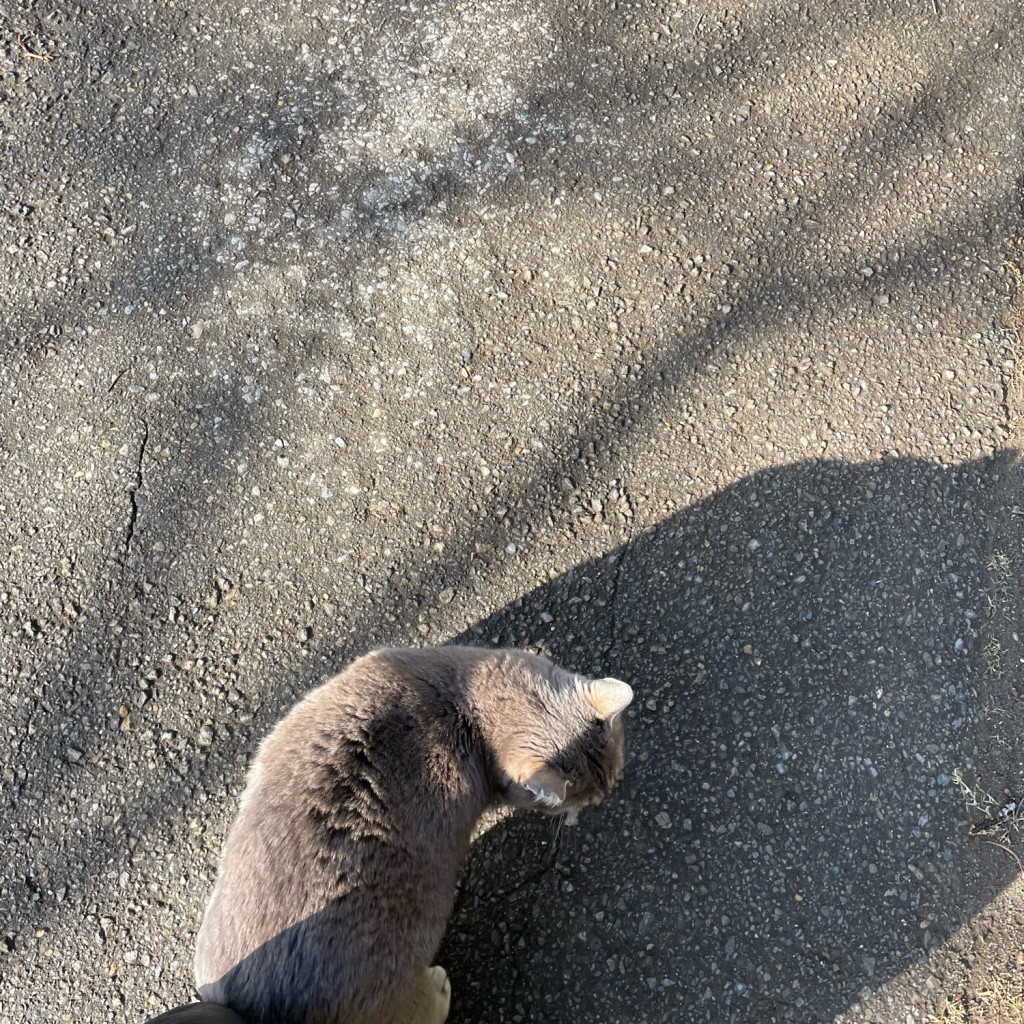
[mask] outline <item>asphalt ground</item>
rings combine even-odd
[[[994,933],[1009,956],[1023,936],[1013,860],[966,833],[972,816],[956,777],[1000,803],[1021,784],[1018,607],[1023,491],[1016,462],[1019,324],[1014,268],[1022,266],[1022,35],[1016,3],[580,3],[61,3],[14,0],[0,16],[0,280],[0,665],[5,743],[0,749],[0,1022],[141,1020],[191,998],[191,948],[248,761],[261,735],[302,692],[375,645],[461,642],[531,646],[578,670],[615,674],[634,685],[628,773],[617,794],[570,831],[529,816],[500,820],[474,844],[441,961],[453,979],[452,1021],[926,1022],[960,981],[962,936]]]

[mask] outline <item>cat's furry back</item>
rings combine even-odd
[[[217,883],[197,940],[196,977],[202,998],[232,1007],[253,1024],[443,1021],[448,995],[440,1006],[429,967],[453,905],[456,875],[476,821],[488,805],[502,800],[552,813],[572,813],[601,799],[613,785],[624,763],[620,713],[633,694],[618,680],[590,680],[562,670],[545,659],[522,652],[450,647],[430,650],[385,650],[366,656],[299,702],[262,743],[226,844]]]

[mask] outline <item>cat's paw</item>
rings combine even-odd
[[[435,993],[438,1021],[444,1021],[448,1014],[451,997],[451,985],[444,967],[436,965],[427,969],[429,984]]]

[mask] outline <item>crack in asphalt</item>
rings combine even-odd
[[[558,869],[564,845],[561,826],[560,825],[551,844],[551,852],[545,863],[513,887],[503,894],[504,901],[509,902],[523,890],[529,887],[534,889],[534,895],[528,902],[531,907],[539,897],[538,886],[545,877]],[[510,996],[510,1003],[513,1013],[517,1012],[517,1003],[522,987],[521,982],[527,978],[518,970],[514,970]],[[514,933],[509,935],[509,948],[514,947],[516,943],[526,935],[532,926],[528,923]]]
[[[123,544],[125,556],[129,554],[134,536],[139,512],[137,497],[138,491],[142,488],[144,483],[143,460],[148,439],[148,423],[144,418],[141,422],[143,427],[136,460],[136,473],[134,485],[128,490],[129,504],[129,511]]]
[[[1013,367],[1003,378],[1003,389],[1002,404],[1009,435],[1003,446],[1011,445],[1019,430],[1022,417],[1021,410],[1024,389],[1022,357],[1024,350],[1024,272],[1015,260],[1007,258],[1005,265],[1013,281],[1008,307],[1004,311],[997,323],[1007,338],[1009,350],[1013,360]]]
[[[618,609],[619,590],[625,563],[633,547],[636,514],[624,479],[620,485],[620,490],[628,505],[631,513],[627,524],[626,537],[618,554],[615,558],[615,569],[609,599],[609,604],[611,619],[611,628],[609,632],[609,640],[602,654],[602,664],[607,665],[611,652],[617,648],[620,630],[620,617]]]
[[[530,887],[536,889],[544,877],[556,869],[558,855],[557,850],[551,860],[538,871],[536,871],[519,883],[505,895],[506,902],[512,899],[525,888]],[[522,981],[526,980],[525,976],[518,970],[514,970],[510,996],[510,1003],[513,1013],[517,1012],[517,1003],[521,997]],[[530,923],[528,922],[513,934],[511,929],[508,937],[509,949],[513,948],[527,933],[530,929]],[[534,905],[540,893],[535,892],[528,900],[528,906]]]

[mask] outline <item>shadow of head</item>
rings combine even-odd
[[[745,1021],[828,1019],[905,968],[979,906],[964,878],[962,807],[949,785],[951,772],[972,759],[971,720],[982,670],[978,630],[986,600],[982,544],[986,479],[982,464],[945,468],[924,461],[897,460],[861,465],[821,461],[759,473],[663,522],[607,556],[583,564],[476,626],[458,641],[539,647],[557,661],[582,671],[610,671],[634,684],[625,779],[601,809],[583,817],[580,829],[556,832],[552,823],[527,814],[504,820],[475,844],[464,873],[459,900],[439,959],[453,975],[453,1020],[612,1020],[651,1016]]]
[[[971,735],[982,668],[981,614],[987,597],[982,541],[993,465],[977,463],[950,468],[912,459],[860,464],[820,461],[761,472],[659,523],[620,549],[578,567],[473,627],[458,642],[540,648],[560,664],[596,676],[610,671],[632,683],[625,778],[600,809],[585,812],[576,830],[536,813],[501,819],[471,850],[444,945],[436,957],[453,978],[452,1021],[683,1019],[747,1021],[830,1019],[911,965],[988,897],[967,878],[962,808],[950,785],[950,774],[976,756]],[[288,960],[294,936],[285,931],[259,950]]]

